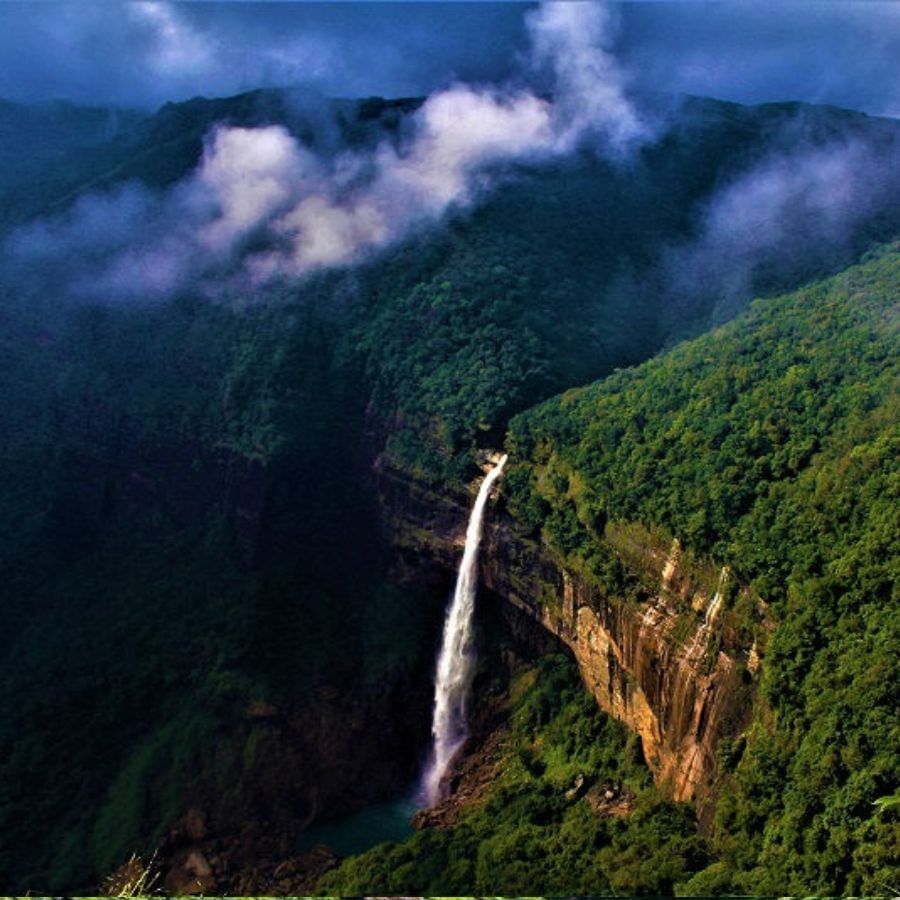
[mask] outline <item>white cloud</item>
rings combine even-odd
[[[827,269],[845,250],[863,223],[894,207],[900,200],[900,170],[896,168],[897,142],[871,143],[860,140],[836,140],[819,147],[801,143],[790,152],[774,153],[748,169],[714,194],[703,213],[698,240],[670,251],[665,262],[666,282],[677,292],[712,295],[725,315],[730,313],[735,302],[742,302],[757,289],[756,279],[762,274],[802,272],[804,266],[819,265]]]
[[[286,129],[278,125],[259,128],[220,127],[213,133],[193,181],[200,203],[204,198],[215,206],[215,217],[201,229],[199,237],[201,243],[215,252],[229,250],[235,241],[268,220],[287,205],[292,197],[309,190],[322,178],[321,167],[316,159],[293,139]]]
[[[530,19],[535,66],[548,68],[554,79],[550,99],[519,86],[475,88],[459,84],[431,95],[411,118],[409,136],[399,143],[386,139],[371,152],[317,158],[280,126],[249,128],[219,126],[210,136],[197,169],[153,206],[145,194],[117,194],[102,202],[112,211],[118,202],[135,220],[100,271],[79,280],[80,289],[160,296],[231,272],[250,236],[265,247],[244,260],[247,272],[257,281],[277,276],[298,277],[324,267],[351,264],[441,219],[451,207],[468,207],[490,186],[505,163],[538,161],[569,153],[584,139],[620,154],[650,134],[625,95],[625,78],[604,48],[608,41],[609,18],[605,8],[592,3],[545,3]],[[169,62],[188,61],[195,49],[201,60],[207,49],[164,3],[143,3],[136,14],[151,22],[164,39]],[[85,206],[49,228],[67,253],[84,224]],[[38,247],[33,235],[23,246]]]
[[[620,153],[649,137],[651,131],[625,96],[625,79],[604,47],[610,22],[605,7],[589,3],[565,4],[548,2],[530,19],[535,64],[550,66],[556,87],[550,100],[523,89],[476,89],[461,85],[433,94],[415,115],[413,139],[400,150],[385,141],[369,161],[345,161],[345,167],[354,171],[372,168],[373,174],[362,186],[348,192],[341,179],[325,180],[273,224],[273,230],[290,241],[291,250],[265,253],[249,262],[257,277],[281,274],[298,276],[316,268],[352,262],[365,253],[403,238],[416,228],[442,217],[450,207],[470,205],[489,181],[493,166],[524,159],[537,160],[569,153],[587,136]]]
[[[529,29],[532,37],[534,65],[551,67],[554,75],[555,98],[562,139],[573,144],[578,142],[586,132],[598,137],[616,151],[621,152],[649,136],[649,127],[626,96],[627,77],[613,55],[605,49],[611,44],[615,25],[609,7],[598,3],[572,2],[545,2],[529,19]]]
[[[125,6],[126,13],[138,27],[146,30],[150,37],[143,61],[148,68],[159,77],[168,78],[174,73],[180,79],[200,75],[215,61],[215,43],[208,37],[200,34],[179,17],[177,10],[172,4],[158,0],[139,0]]]

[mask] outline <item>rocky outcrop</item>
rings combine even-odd
[[[641,581],[658,585],[637,602],[606,596],[579,574],[569,571],[543,542],[521,530],[505,508],[501,497],[487,515],[480,563],[482,584],[492,593],[525,612],[568,646],[578,663],[585,684],[602,708],[641,736],[645,757],[657,781],[675,800],[695,800],[702,819],[710,815],[718,771],[716,749],[721,738],[737,734],[747,722],[752,696],[757,649],[740,646],[739,636],[724,623],[722,596],[729,582],[729,570],[697,572],[693,561],[686,561],[677,542],[667,548],[648,543],[640,549]],[[382,464],[379,475],[386,530],[399,552],[402,577],[453,571],[459,560],[471,497],[463,491],[451,495],[432,489]],[[635,565],[633,546],[628,561]]]

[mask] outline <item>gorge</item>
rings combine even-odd
[[[663,790],[675,800],[694,801],[707,825],[713,809],[718,770],[716,751],[720,738],[733,739],[748,722],[758,664],[755,647],[727,629],[712,640],[718,603],[709,585],[716,584],[709,567],[683,563],[677,541],[669,549],[655,543],[648,533],[637,551],[642,574],[657,585],[636,604],[616,596],[606,596],[579,574],[569,571],[556,554],[517,523],[502,502],[485,527],[484,548],[479,567],[481,583],[498,602],[511,604],[566,645],[577,661],[583,681],[600,707],[641,736],[645,758]],[[432,569],[452,570],[459,545],[465,495],[439,496],[397,472],[382,468],[379,482],[388,536],[403,557],[402,577],[412,581],[428,577]],[[765,604],[757,598],[759,622],[765,622]]]
[[[95,136],[97,115],[72,107],[40,114],[88,124],[89,147],[47,148],[40,192],[24,177],[6,187],[4,216],[17,251],[0,265],[0,388],[13,401],[0,406],[0,703],[0,887],[47,893],[94,892],[133,858],[155,859],[169,893],[445,895],[643,893],[876,893],[892,879],[897,761],[891,745],[896,658],[897,298],[899,294],[897,122],[794,102],[748,106],[690,97],[665,107],[665,128],[625,162],[584,147],[563,159],[493,161],[466,204],[370,258],[259,288],[223,263],[219,296],[198,282],[167,301],[143,296],[139,280],[125,284],[128,301],[73,299],[68,279],[86,225],[118,215],[138,226],[157,198],[182,198],[221,174],[242,140],[287,153],[289,175],[308,147],[365,154],[387,141],[394,161],[423,99],[329,101],[314,124],[290,92],[259,90],[235,97],[167,104],[155,114],[124,116],[113,140]],[[369,825],[411,788],[436,738],[430,808],[412,829]],[[386,837],[379,846],[331,837],[332,851],[308,845],[359,814],[352,827]],[[285,247],[260,224],[234,252]],[[467,658],[475,583],[479,658]],[[54,254],[55,265],[28,268],[27,249]],[[11,132],[22,110],[1,108]],[[367,170],[345,172],[350,193]],[[165,218],[149,218],[166,246]],[[218,222],[215,203],[193,211]],[[99,236],[91,259],[108,262]],[[774,228],[789,220],[794,242]]]
[[[783,884],[836,884],[813,855],[786,844],[765,844],[777,830],[799,837],[798,822],[808,816],[832,859],[844,855],[845,890],[889,869],[895,764],[889,738],[877,723],[890,705],[892,664],[880,642],[898,627],[892,612],[891,544],[898,512],[889,483],[896,473],[896,318],[898,249],[895,244],[874,251],[859,265],[809,288],[757,304],[743,318],[634,369],[562,395],[513,419],[504,445],[509,457],[501,494],[485,532],[481,572],[485,604],[518,609],[568,646],[594,701],[637,733],[659,790],[673,800],[690,800],[716,859],[683,858],[659,889],[702,894]],[[551,847],[576,813],[552,813],[537,797],[578,798],[591,776],[558,773],[540,752],[553,733],[542,731],[505,759],[513,778],[486,806],[429,839],[375,850],[345,864],[326,885],[360,888],[371,869],[376,884],[391,886],[390,867],[405,858],[450,861],[466,844],[467,827],[485,836],[485,816],[500,819],[520,779],[533,779],[526,827],[508,822],[493,839],[524,840],[529,827]],[[387,535],[400,554],[397,575],[411,583],[454,568],[467,506],[467,491],[439,486],[383,456],[377,469]],[[507,843],[507,862],[478,849],[484,867],[452,884],[491,888],[498,864],[528,872],[549,890],[576,885],[569,874],[552,873],[536,844],[516,855]],[[853,756],[845,741],[848,724],[886,768],[846,769]],[[825,824],[835,815],[854,823],[855,849],[839,850]],[[616,889],[632,890],[659,868],[651,867],[632,877],[603,869]],[[851,372],[838,362],[852,346],[867,360]],[[867,809],[838,785],[852,781],[872,799]],[[609,840],[608,827],[589,820],[607,834],[585,850],[589,857]],[[865,412],[851,399],[861,392],[869,398]],[[609,782],[604,794],[615,800],[619,784]],[[597,865],[616,864],[601,848]],[[874,712],[856,705],[863,694]],[[855,516],[863,497],[868,515]]]

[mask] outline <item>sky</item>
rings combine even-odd
[[[526,21],[532,3],[333,2],[206,2],[186,3],[73,0],[66,2],[0,2],[0,97],[25,102],[55,99],[146,108],[197,95],[224,96],[260,86],[306,85],[333,97],[427,95],[456,83],[495,83],[521,78],[528,41]],[[900,3],[883,0],[701,3],[688,1],[611,4],[612,52],[633,88],[698,94],[744,102],[796,100],[836,104],[878,115],[900,116]]]

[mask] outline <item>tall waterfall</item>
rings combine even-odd
[[[474,674],[473,617],[477,583],[477,559],[482,530],[483,512],[492,486],[499,476],[507,460],[507,455],[503,455],[481,484],[468,524],[463,558],[459,570],[453,598],[446,614],[441,650],[438,656],[432,729],[433,743],[432,755],[423,775],[420,797],[429,807],[439,799],[441,781],[451,761],[467,737],[466,715],[468,698]]]

